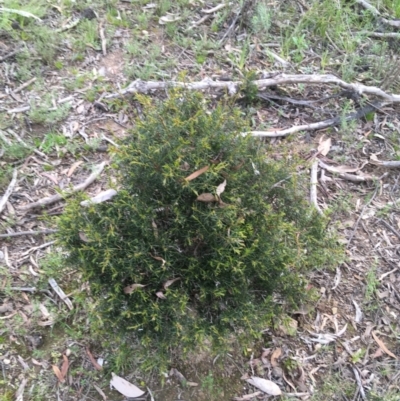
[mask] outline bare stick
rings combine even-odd
[[[368,94],[377,96],[391,102],[400,102],[400,95],[389,94],[380,88],[372,86],[368,86],[358,83],[348,83],[331,74],[318,75],[310,74],[312,75],[280,74],[270,78],[252,81],[252,83],[260,90],[273,86],[304,83],[307,84],[333,84],[350,91],[360,94]],[[170,88],[185,88],[189,90],[223,89],[227,89],[230,95],[234,95],[243,83],[242,81],[214,81],[209,78],[207,78],[202,81],[189,83],[185,82],[169,81],[165,82],[136,80],[129,84],[127,88],[121,90],[120,92],[107,95],[103,98],[112,98],[134,93],[148,93],[155,90],[164,90]]]
[[[49,234],[58,232],[58,230],[56,229],[45,229],[47,230],[28,231],[17,232],[5,234],[0,234],[0,238],[4,238],[21,236],[26,235],[32,235]]]
[[[3,196],[0,200],[0,213],[2,212],[6,204],[9,197],[13,191],[17,181],[17,171],[16,168],[13,172],[13,174],[12,179]]]
[[[21,207],[21,210],[30,210],[36,208],[45,206],[56,202],[61,200],[66,197],[76,192],[83,190],[95,181],[96,178],[100,175],[104,168],[105,163],[103,162],[96,166],[92,174],[82,183],[77,185],[70,190],[69,191],[65,191],[63,195],[58,194],[48,197],[40,199],[40,200]]]
[[[318,181],[317,177],[318,165],[318,160],[315,160],[312,165],[311,168],[310,190],[310,200],[311,204],[315,207],[319,214],[323,215],[323,213],[319,206],[317,202],[317,185]]]
[[[337,117],[314,123],[302,125],[280,130],[270,131],[251,131],[247,133],[243,133],[242,135],[249,134],[256,137],[266,137],[271,138],[288,136],[289,135],[297,132],[304,131],[320,130],[328,127],[340,124],[343,120],[348,121],[360,118],[372,111],[380,108],[387,104],[386,102],[378,103],[376,102],[361,109],[354,113],[350,113],[343,118],[341,117]]]
[[[378,17],[382,16],[378,9],[375,8],[375,7],[365,0],[356,0],[356,4],[357,3],[361,5],[366,9],[368,10],[374,15]],[[398,20],[389,20],[385,18],[380,18],[381,21],[391,26],[396,27],[400,27],[400,21]]]

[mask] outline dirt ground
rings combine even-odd
[[[136,79],[161,82],[174,81],[197,82],[207,78],[222,82],[243,80],[252,71],[258,79],[276,74],[333,74],[349,82],[381,87],[392,85],[388,93],[396,93],[398,38],[371,36],[367,32],[396,33],[396,26],[386,32],[379,17],[367,13],[358,2],[275,2],[157,1],[93,1],[80,4],[66,1],[3,3],[15,12],[0,11],[0,174],[0,198],[6,201],[0,212],[0,400],[123,400],[119,391],[109,389],[110,373],[106,366],[113,358],[113,341],[93,342],[88,322],[86,304],[91,301],[88,286],[77,271],[57,270],[62,254],[48,230],[56,229],[53,217],[62,214],[65,202],[62,198],[37,209],[32,204],[83,183],[101,165],[104,170],[83,190],[92,197],[109,188],[106,171],[111,171],[112,150],[141,116],[133,94],[119,95],[120,90]],[[115,373],[146,391],[145,400],[243,400],[272,398],[244,380],[252,375],[274,381],[283,392],[281,399],[394,401],[400,399],[400,205],[399,166],[382,162],[400,160],[400,110],[397,102],[387,102],[374,112],[353,120],[345,117],[374,100],[372,96],[354,97],[342,93],[335,85],[294,83],[264,89],[253,107],[252,122],[255,131],[275,131],[341,116],[341,123],[321,130],[303,130],[286,137],[263,138],[276,149],[276,156],[290,152],[302,158],[307,175],[313,162],[318,161],[317,205],[330,216],[330,224],[338,229],[347,260],[334,271],[315,270],[309,280],[318,293],[318,301],[297,311],[288,311],[287,320],[265,330],[264,342],[243,354],[225,355],[215,359],[206,354],[195,354],[161,377],[141,372],[138,365],[115,363],[122,368]],[[382,5],[381,15],[396,17],[398,10],[389,0]],[[207,88],[203,93],[217,101],[223,92]],[[152,90],[148,96],[165,96],[165,91]],[[296,100],[318,101],[322,103],[299,104]],[[340,12],[340,23],[333,19]]]

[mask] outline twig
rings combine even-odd
[[[37,78],[35,77],[31,79],[21,85],[10,93],[15,94],[19,92],[31,84],[36,81]]]
[[[368,10],[374,15],[378,17],[382,16],[381,15],[379,11],[372,5],[365,0],[356,0],[356,4],[357,3],[361,5]],[[398,20],[390,20],[380,17],[382,18],[379,18],[381,21],[391,26],[396,27],[400,27],[400,21]]]
[[[10,287],[10,290],[17,291],[32,292],[32,293],[37,291],[36,287]]]
[[[307,131],[318,130],[322,129],[339,124],[343,121],[349,121],[354,119],[358,119],[364,116],[370,112],[374,110],[379,109],[387,103],[375,103],[364,107],[356,112],[351,113],[344,117],[337,117],[314,123],[296,126],[286,129],[271,131],[252,131],[245,133],[257,137],[266,137],[270,138],[281,137],[287,136],[294,133],[302,131]]]
[[[317,186],[318,180],[317,176],[318,166],[318,160],[315,160],[312,165],[311,168],[310,189],[310,200],[311,204],[315,207],[319,214],[323,215],[323,213],[319,206],[317,202]]]
[[[3,196],[0,200],[0,213],[2,212],[6,204],[9,197],[13,191],[15,186],[17,182],[17,171],[16,168],[13,172],[12,179]]]
[[[29,149],[31,149],[31,147],[26,144],[20,137],[19,135],[12,130],[10,129],[8,129],[8,132],[13,135],[15,139],[25,147]],[[34,148],[32,148],[32,151],[38,155],[44,158],[45,159],[47,159],[47,157],[45,154]]]
[[[21,51],[23,47],[24,46],[21,46],[19,47],[6,55],[2,57],[0,57],[0,62],[1,62],[15,55]]]
[[[58,232],[58,230],[56,229],[45,229],[47,230],[28,231],[17,232],[5,234],[0,234],[0,238],[17,237],[17,236],[30,235],[50,234]]]
[[[393,227],[384,220],[382,219],[377,219],[376,218],[377,222],[381,222],[384,226],[390,230],[400,239],[400,232],[399,232]]]
[[[106,162],[103,162],[96,166],[92,174],[82,183],[77,185],[70,190],[69,191],[65,191],[63,195],[57,194],[49,197],[43,198],[38,201],[29,204],[21,207],[21,210],[30,210],[36,208],[45,206],[56,202],[61,200],[66,197],[76,192],[83,190],[95,181],[96,178],[100,175],[104,168]]]
[[[365,393],[362,383],[360,375],[356,367],[352,366],[354,367],[352,367],[355,378],[358,386],[361,397],[365,400],[367,399]]]
[[[378,180],[380,178],[378,177],[368,175],[366,176],[350,174],[338,171],[339,170],[332,166],[330,166],[319,160],[319,165],[324,169],[332,173],[336,174],[340,177],[354,182],[362,182]]]

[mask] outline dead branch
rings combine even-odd
[[[20,208],[22,210],[30,210],[36,208],[45,206],[56,202],[61,200],[66,197],[76,192],[83,190],[95,181],[96,178],[100,175],[104,168],[106,162],[102,162],[97,166],[94,169],[93,173],[82,183],[77,185],[70,190],[69,191],[65,191],[63,195],[57,194],[49,197],[43,198],[36,202],[31,203]]]
[[[318,160],[315,160],[312,165],[311,168],[310,190],[310,200],[311,204],[315,207],[318,212],[318,213],[322,215],[323,213],[319,206],[317,202],[317,186],[318,180],[317,176],[318,166]]]
[[[379,19],[384,23],[391,26],[396,27],[400,27],[400,21],[398,20],[390,20],[381,17],[381,13],[375,7],[365,0],[356,0],[356,3],[360,4],[362,6],[366,9],[370,11],[374,16],[379,17],[380,17]]]
[[[15,233],[0,234],[0,238],[4,238],[20,236],[27,235],[32,235],[49,234],[58,232],[58,230],[56,229],[44,229],[46,230],[29,231],[13,232]]]
[[[351,113],[344,117],[337,117],[314,123],[296,126],[286,129],[271,131],[251,131],[247,133],[243,133],[242,135],[249,134],[256,137],[267,137],[271,138],[288,136],[289,135],[297,132],[304,131],[320,130],[328,127],[340,124],[343,120],[348,121],[355,119],[359,119],[367,114],[372,111],[380,108],[387,104],[383,102],[381,103],[374,103],[370,105],[364,107],[356,112]]]
[[[338,172],[338,170],[334,167],[326,164],[320,160],[319,161],[319,166],[324,169],[332,173],[337,174],[341,178],[355,182],[362,182],[378,180],[380,178],[378,177],[367,175],[356,175],[343,172]]]
[[[309,84],[333,84],[345,89],[356,93],[360,95],[363,94],[375,95],[391,102],[400,102],[400,95],[392,95],[377,87],[364,85],[359,83],[348,83],[330,74],[320,75],[280,74],[270,78],[255,80],[252,83],[260,90],[273,86],[304,83]],[[201,81],[189,83],[185,82],[169,81],[165,82],[136,80],[117,93],[114,93],[104,96],[104,98],[114,98],[128,94],[141,93],[147,93],[157,90],[165,90],[169,88],[182,88],[190,90],[223,89],[227,89],[230,95],[236,94],[243,83],[242,81],[215,81],[209,78],[207,78]]]
[[[13,191],[15,186],[17,182],[17,170],[14,170],[13,172],[12,179],[3,196],[0,200],[0,213],[2,212],[6,204],[9,197]]]
[[[370,163],[375,165],[384,167],[389,168],[399,168],[400,166],[400,161],[388,161],[378,160],[376,156],[377,155],[371,155],[370,159]],[[0,210],[1,212],[1,208]]]

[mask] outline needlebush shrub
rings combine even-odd
[[[209,338],[208,344],[222,343],[233,336],[242,339],[259,337],[279,309],[278,305],[294,306],[306,298],[306,274],[310,269],[332,265],[339,253],[327,227],[327,221],[316,213],[306,200],[305,188],[296,172],[299,163],[287,156],[278,162],[268,154],[263,143],[249,136],[239,135],[248,129],[243,113],[239,109],[226,105],[211,107],[200,94],[172,91],[164,102],[154,102],[145,97],[139,97],[145,113],[115,156],[113,174],[117,174],[117,194],[111,201],[85,207],[80,206],[81,197],[70,202],[59,222],[59,240],[69,255],[68,262],[79,269],[89,283],[94,304],[93,313],[98,328],[117,335],[133,334],[143,344],[165,350],[178,345],[187,350]],[[208,202],[197,200],[199,196],[211,198]],[[195,179],[189,176],[195,172],[199,174]],[[221,186],[225,181],[226,185],[223,192]]]

